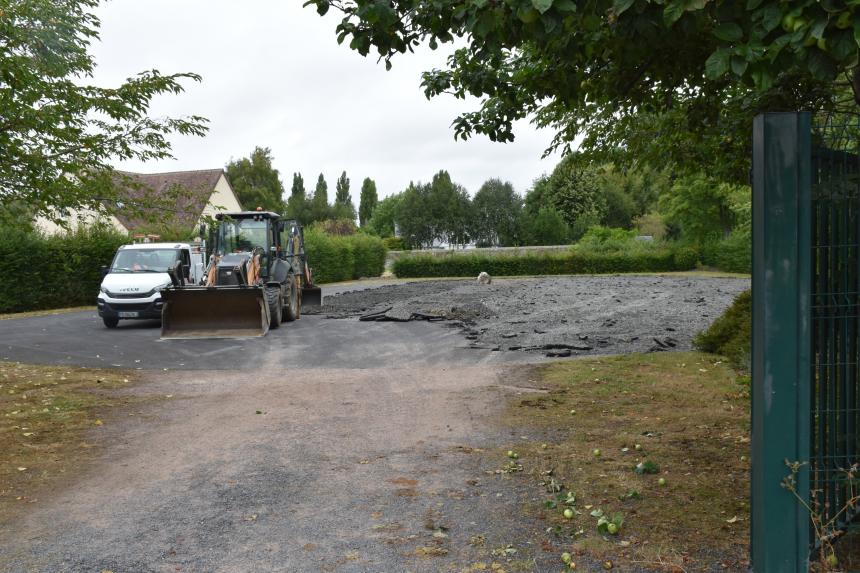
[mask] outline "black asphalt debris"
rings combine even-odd
[[[634,352],[652,352],[690,349],[693,335],[709,325],[749,283],[748,279],[665,276],[612,275],[510,279],[497,279],[487,286],[464,280],[416,281],[326,296],[325,305],[310,311],[333,319],[356,319],[367,322],[443,322],[459,331],[469,344],[467,348],[541,354],[551,358],[585,354],[610,354]]]

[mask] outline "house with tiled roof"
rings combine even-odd
[[[90,225],[97,221],[105,223],[124,233],[129,233],[152,228],[153,224],[173,228],[186,228],[191,232],[206,216],[212,216],[220,211],[241,211],[242,207],[223,169],[215,169],[144,174],[118,171],[116,181],[120,188],[118,196],[124,198],[107,208],[109,214],[101,215],[91,212],[78,212],[68,213],[64,217],[70,229]],[[63,231],[62,227],[46,219],[41,218],[36,221],[36,227],[48,234],[55,234]],[[156,207],[146,207],[152,198],[169,198],[169,204]],[[131,209],[133,203],[137,208]]]

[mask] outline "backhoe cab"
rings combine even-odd
[[[302,226],[295,220],[283,219],[277,213],[261,211],[216,214],[216,222],[209,234],[208,263],[200,285],[187,286],[178,281],[163,291],[162,338],[194,338],[262,336],[285,321],[289,322],[300,318],[302,305],[321,305],[321,290],[314,285],[305,254]]]

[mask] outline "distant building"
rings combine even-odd
[[[222,169],[201,170],[145,174],[117,171],[122,176],[131,179],[131,185],[124,184],[119,195],[130,203],[151,195],[158,197],[177,196],[168,208],[155,210],[143,208],[144,213],[139,216],[132,214],[121,200],[108,209],[110,214],[99,214],[92,211],[72,211],[62,214],[70,230],[100,222],[105,223],[124,233],[132,233],[139,229],[150,228],[155,224],[176,228],[186,228],[190,231],[206,216],[211,216],[220,211],[240,211],[242,208],[234,191]],[[65,231],[62,227],[40,216],[35,222],[36,228],[47,234],[55,234]]]

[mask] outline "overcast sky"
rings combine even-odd
[[[444,65],[445,52],[427,50],[397,58],[389,72],[372,57],[365,58],[336,42],[337,13],[321,18],[299,0],[109,0],[97,10],[102,23],[101,42],[92,47],[98,66],[94,82],[108,87],[139,71],[155,68],[164,73],[192,71],[203,76],[202,84],[188,83],[186,94],[165,96],[153,102],[153,116],[202,114],[212,122],[206,138],[173,137],[175,161],[121,164],[123,169],[146,172],[218,168],[230,159],[247,156],[255,146],[270,147],[288,193],[293,172],[300,171],[310,192],[320,171],[328,179],[331,200],[337,176],[346,169],[356,205],[362,179],[368,176],[375,180],[381,197],[400,191],[411,181],[428,181],[438,169],[445,169],[473,195],[489,176],[511,181],[522,194],[541,173],[551,171],[559,157],[539,158],[551,139],[550,131],[537,131],[525,121],[518,125],[514,144],[496,144],[481,136],[465,142],[454,140],[450,124],[459,112],[472,109],[476,104],[448,97],[426,100],[420,87],[420,72]]]

